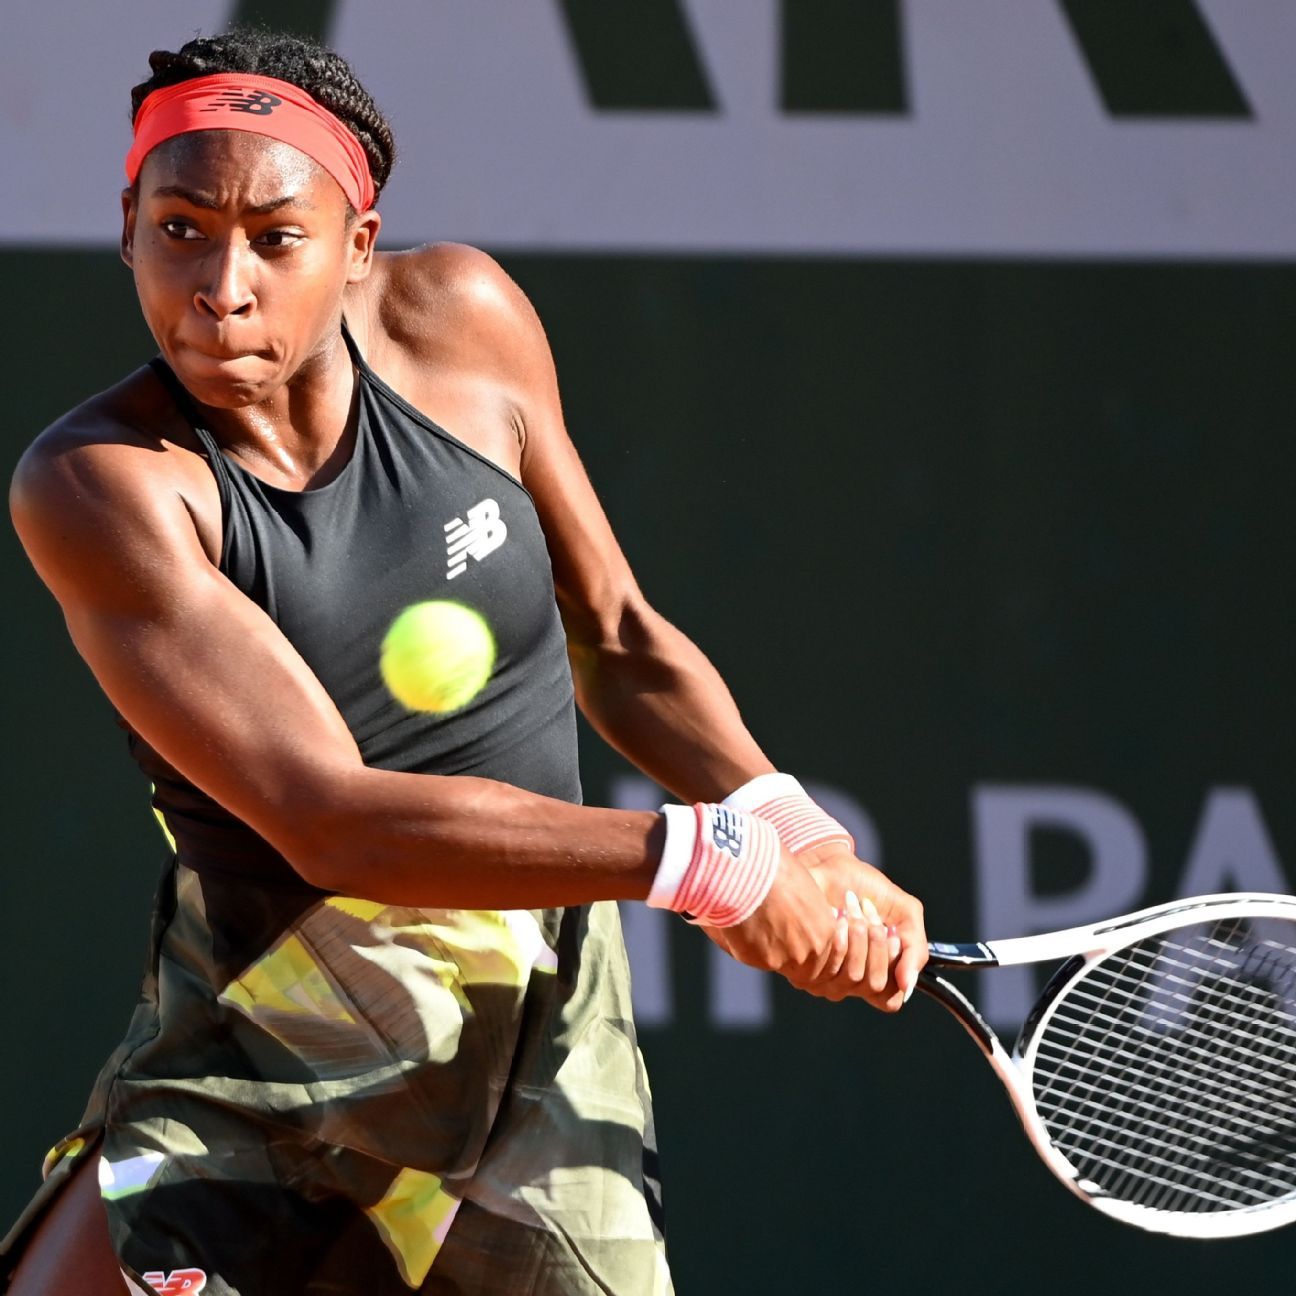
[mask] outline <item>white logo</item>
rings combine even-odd
[[[144,1280],[152,1290],[165,1296],[181,1296],[182,1292],[190,1296],[196,1296],[204,1290],[207,1280],[206,1272],[198,1268],[185,1268],[171,1271],[167,1273],[162,1271],[151,1271],[142,1275]]]
[[[507,527],[501,518],[497,502],[492,499],[484,499],[467,510],[467,520],[457,517],[445,525],[447,552],[447,579],[454,579],[467,569],[467,557],[479,561],[502,545],[508,534]]]

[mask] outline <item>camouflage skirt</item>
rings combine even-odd
[[[156,915],[151,970],[129,1032],[98,1080],[83,1126],[51,1152],[46,1190],[52,1192],[78,1156],[96,1147],[110,1232],[123,1267],[146,1290],[207,1296],[477,1294],[662,1296],[672,1290],[663,1247],[649,1091],[631,1020],[628,972],[615,904],[560,910],[502,912],[398,908],[344,897],[254,887],[175,865]],[[4,1244],[16,1255],[22,1227]]]

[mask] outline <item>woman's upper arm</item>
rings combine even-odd
[[[481,341],[481,355],[493,358],[522,442],[521,479],[535,503],[551,556],[556,592],[569,637],[574,645],[603,643],[616,636],[617,624],[628,608],[641,606],[643,600],[630,568],[565,427],[554,361],[543,326],[525,294],[491,258],[464,248],[467,259],[466,313]]]
[[[20,463],[10,494],[13,522],[36,570],[60,603],[73,641],[108,697],[129,724],[181,773],[268,839],[293,862],[310,855],[304,840],[311,817],[297,812],[317,795],[330,770],[360,762],[352,736],[324,688],[272,621],[211,565],[179,489],[157,466],[158,455],[146,447],[110,438],[47,436]]]

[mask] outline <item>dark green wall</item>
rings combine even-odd
[[[1252,789],[1291,882],[1296,864],[1293,535],[1296,266],[651,259],[512,255],[505,262],[537,302],[557,352],[570,426],[647,592],[717,660],[757,734],[780,765],[851,790],[876,821],[887,868],[924,896],[934,933],[969,936],[975,913],[968,794],[979,782],[1056,783],[1097,788],[1129,807],[1150,843],[1149,903],[1174,894],[1209,787]],[[926,1290],[954,1282],[965,1292],[1035,1293],[1045,1263],[1059,1292],[1212,1291],[1244,1274],[1253,1293],[1290,1292],[1292,1234],[1208,1246],[1148,1238],[1106,1221],[1072,1200],[1035,1161],[992,1077],[962,1035],[927,1003],[887,1021],[856,1005],[824,1006],[778,986],[771,1031],[719,1034],[705,1020],[706,953],[695,932],[673,928],[677,1021],[644,1034],[658,1099],[674,1266],[680,1293]],[[10,821],[0,965],[10,1044],[4,1049],[0,1216],[15,1215],[33,1185],[38,1156],[76,1117],[95,1069],[125,1026],[143,953],[147,902],[163,853],[110,713],[66,642],[59,617],[6,529],[0,541],[6,595]],[[0,252],[10,305],[4,465],[46,421],[150,354],[126,273],[107,252]],[[1085,870],[1073,842],[1051,841],[1038,850],[1039,889],[1066,890]],[[600,801],[619,765],[590,739],[584,749],[588,796]]]

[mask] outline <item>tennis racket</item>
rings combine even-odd
[[[1184,899],[1094,925],[1024,938],[965,944],[934,943],[918,987],[953,1013],[981,1048],[1010,1096],[1027,1135],[1049,1169],[1078,1196],[1117,1220],[1151,1231],[1184,1237],[1219,1238],[1262,1232],[1296,1220],[1296,897],[1240,892]],[[1025,964],[1065,959],[1034,1006],[1010,1054],[965,996],[935,971]]]

